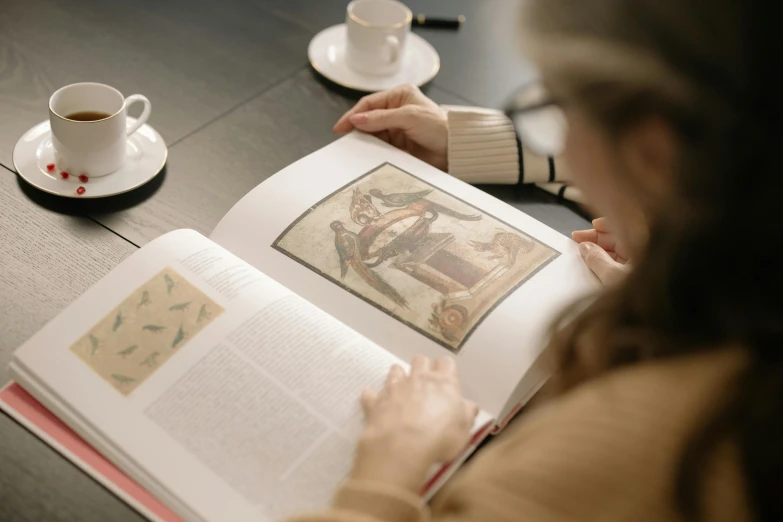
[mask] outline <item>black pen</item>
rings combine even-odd
[[[434,17],[428,16],[424,14],[419,14],[413,18],[412,25],[418,27],[453,29],[459,29],[461,25],[465,22],[465,16],[460,14],[457,18]]]

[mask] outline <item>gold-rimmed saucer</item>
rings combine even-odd
[[[348,67],[345,61],[346,31],[345,24],[339,24],[323,30],[312,39],[308,48],[308,57],[311,65],[317,72],[333,83],[349,89],[365,92],[375,92],[388,89],[400,84],[411,83],[420,87],[432,80],[440,69],[440,59],[436,50],[419,35],[412,33],[408,34],[402,66],[399,72],[385,76],[376,76],[359,73]]]
[[[78,172],[70,172],[65,176],[60,168],[56,165],[49,120],[45,120],[30,129],[18,140],[13,153],[13,161],[16,172],[29,184],[45,192],[64,197],[88,199],[106,197],[125,193],[142,186],[154,178],[164,168],[168,151],[165,143],[157,131],[147,124],[142,125],[135,133],[128,137],[125,164],[117,171],[110,174],[81,181]],[[134,118],[127,117],[129,127],[135,122]]]

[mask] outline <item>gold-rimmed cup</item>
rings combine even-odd
[[[401,2],[394,0],[354,0],[347,5],[346,26],[346,64],[355,71],[364,74],[379,76],[392,75],[399,71],[403,63],[406,39],[410,29],[413,16],[411,10]]]
[[[49,101],[49,117],[57,170],[70,172],[76,175],[84,174],[93,177],[103,176],[119,170],[125,162],[127,138],[142,126],[148,119],[151,109],[150,101],[144,96],[137,94],[125,98],[117,89],[104,84],[88,82],[70,84],[61,88],[52,95]],[[127,108],[135,102],[144,103],[144,108],[140,116],[131,127],[127,127]],[[106,116],[88,120],[80,119],[78,115],[89,113]]]

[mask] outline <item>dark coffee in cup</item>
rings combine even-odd
[[[65,117],[70,120],[77,121],[95,121],[105,119],[111,116],[109,114],[104,112],[96,111],[79,111],[66,115]]]

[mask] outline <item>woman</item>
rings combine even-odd
[[[776,16],[759,0],[536,0],[524,15],[527,47],[552,98],[567,114],[568,134],[565,155],[574,178],[593,207],[608,217],[634,269],[579,313],[566,311],[553,333],[551,351],[557,357],[557,395],[523,419],[517,429],[487,447],[440,495],[431,508],[422,507],[417,493],[431,464],[454,457],[466,443],[474,411],[461,396],[453,361],[414,359],[410,375],[394,367],[382,392],[363,396],[367,419],[352,473],[327,512],[297,518],[301,521],[540,521],[783,520],[780,479],[783,469],[783,278],[775,271],[783,262],[783,230],[775,213],[783,185],[774,148],[780,143],[783,105],[773,78],[782,48]],[[452,149],[465,129],[414,90],[402,89],[366,98],[337,124],[337,132],[355,128],[375,133],[441,168],[452,168],[452,158],[467,156]],[[482,127],[477,113],[465,128]],[[494,115],[486,125],[509,125]],[[601,252],[589,242],[588,252]]]

